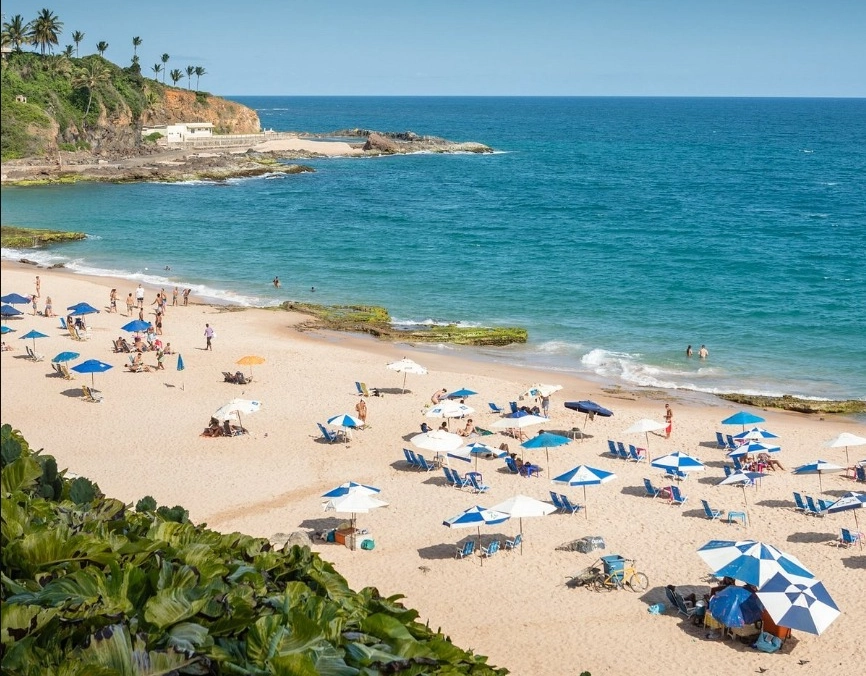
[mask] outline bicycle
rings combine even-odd
[[[592,581],[592,586],[595,591],[610,591],[614,589],[627,588],[633,592],[641,592],[646,590],[649,584],[648,577],[643,573],[636,569],[636,560],[625,559],[623,568],[620,570],[615,570],[607,574],[599,572]]]

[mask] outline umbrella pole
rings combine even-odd
[[[403,382],[401,390],[402,390],[401,393],[405,393],[405,386],[407,374],[404,370],[404,375]]]
[[[588,511],[587,507],[586,490],[586,485],[583,486],[584,498],[584,503],[585,519],[588,520]]]

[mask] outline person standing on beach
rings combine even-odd
[[[691,358],[693,355],[692,345],[688,345],[686,349],[686,354],[687,358]]]
[[[672,423],[673,413],[670,405],[666,403],[665,406],[665,415],[666,429],[665,427],[666,437],[664,438],[670,438],[672,430]]]
[[[355,407],[359,419],[366,425],[367,413],[367,405],[365,401],[361,397]]]
[[[186,306],[188,305],[189,297],[191,290],[192,289],[188,288],[183,291],[183,305]]]
[[[708,357],[709,353],[707,348],[702,344],[700,349],[699,352],[699,356],[701,359],[705,359]]]
[[[31,300],[33,312],[33,315],[36,316],[38,312],[37,306],[38,300],[38,294],[35,294],[31,296]]]
[[[214,331],[212,327],[207,323],[205,329],[204,334],[206,338],[206,350],[212,350],[212,340],[214,336]]]
[[[178,305],[178,301],[179,291],[178,287],[175,287],[173,291],[172,298],[172,306],[176,306]]]
[[[112,288],[110,292],[110,313],[117,313],[117,293],[116,288]]]
[[[35,286],[36,290],[35,297],[38,298],[40,297],[41,282],[38,274],[35,278]]]
[[[141,284],[139,284],[135,292],[136,300],[139,308],[143,308],[144,304],[145,293],[143,288]]]
[[[126,301],[127,311],[127,316],[132,316],[135,303],[132,292],[130,292],[127,297]]]

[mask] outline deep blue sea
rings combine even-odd
[[[98,185],[2,189],[2,223],[88,232],[88,240],[41,251],[2,251],[3,257],[65,263],[78,271],[194,288],[194,297],[260,305],[291,298],[326,303],[383,304],[399,322],[456,322],[527,327],[528,345],[476,351],[482,358],[543,367],[628,385],[837,398],[866,398],[866,100],[825,99],[234,97],[258,111],[264,129],[327,133],[351,127],[415,133],[488,144],[496,154],[416,155],[381,158],[344,158],[310,161],[316,173],[215,183]],[[687,344],[711,350],[707,362],[684,357]],[[283,280],[280,291],[271,286],[274,275]]]

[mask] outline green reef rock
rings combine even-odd
[[[1,226],[0,231],[0,239],[3,247],[16,248],[29,248],[51,244],[86,239],[86,233],[69,232],[8,226]]]

